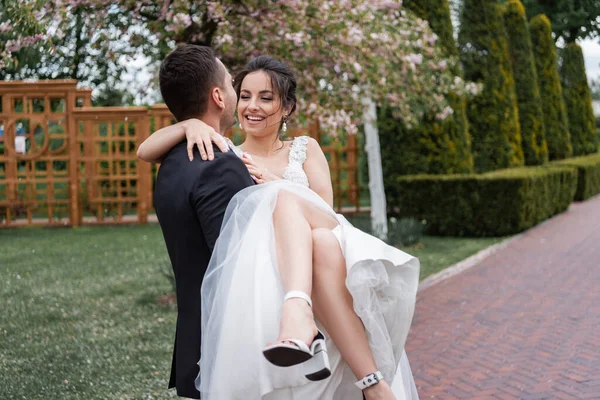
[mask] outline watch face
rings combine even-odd
[[[373,385],[379,382],[379,378],[378,377],[374,372],[367,377],[367,384],[372,385]]]

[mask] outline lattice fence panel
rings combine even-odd
[[[80,187],[80,211],[83,223],[114,223],[143,222],[147,219],[149,194],[149,165],[137,160],[136,152],[137,146],[148,134],[149,127],[147,110],[141,107],[121,108],[104,107],[101,111],[96,108],[84,108],[76,112],[78,127],[77,139],[79,146],[78,166]]]
[[[0,115],[0,126],[2,133],[0,137],[0,225],[52,225],[69,223],[68,136],[66,132],[66,121],[67,117],[66,102],[67,93],[51,93],[33,90],[24,94],[2,94],[2,111]]]
[[[56,80],[33,82],[0,82],[0,228],[23,225],[67,225],[77,226],[83,223],[145,223],[152,208],[152,191],[159,166],[137,161],[136,148],[150,133],[175,121],[165,105],[157,105],[148,110],[142,107],[91,107],[91,90],[76,88],[77,80]],[[365,211],[359,206],[357,163],[358,148],[354,137],[347,138],[345,142],[333,141],[314,124],[307,128],[291,128],[287,135],[291,138],[305,133],[318,140],[322,145],[331,169],[336,210],[344,212]],[[234,128],[226,133],[237,144],[244,140],[243,133]]]

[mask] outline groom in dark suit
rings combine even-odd
[[[200,357],[201,339],[201,284],[219,233],[226,207],[233,196],[239,191],[254,184],[244,163],[231,151],[224,153],[214,146],[214,161],[205,161],[197,154],[191,162],[188,157],[185,139],[173,148],[162,160],[154,191],[154,205],[164,237],[175,276],[178,313],[175,342],[169,388],[175,387],[179,396],[197,399],[201,397],[194,384],[199,371],[198,362]],[[223,133],[234,124],[237,97],[232,85],[232,77],[210,47],[184,45],[172,52],[162,63],[159,77],[161,94],[168,108],[178,121],[194,118],[199,118],[218,132]]]

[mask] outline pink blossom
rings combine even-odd
[[[412,64],[419,65],[422,63],[423,59],[423,55],[421,54],[410,54],[407,56],[407,60]]]
[[[379,8],[384,9],[396,10],[401,8],[401,2],[385,1],[379,5]]]
[[[8,52],[14,52],[18,51],[22,47],[21,44],[16,41],[12,40],[8,40],[5,44],[5,47]]]
[[[284,36],[285,39],[294,43],[294,45],[299,47],[303,44],[306,39],[305,33],[303,32],[297,32],[295,33],[286,33]]]
[[[368,96],[377,104],[391,104],[394,113],[406,123],[415,125],[425,109],[441,117],[447,117],[451,112],[445,99],[447,93],[467,94],[478,91],[479,85],[466,85],[461,79],[455,80],[445,53],[437,45],[437,38],[427,23],[404,11],[401,1],[379,0],[282,0],[275,2],[249,1],[240,6],[240,2],[217,0],[195,2],[194,14],[190,16],[190,3],[182,0],[152,2],[144,1],[79,0],[71,2],[58,0],[50,8],[47,3],[35,2],[25,19],[48,29],[48,35],[59,35],[60,30],[70,26],[73,17],[68,11],[70,7],[83,4],[99,11],[89,20],[89,31],[112,39],[114,31],[105,17],[109,9],[117,8],[133,17],[135,25],[147,30],[152,41],[173,46],[184,28],[206,15],[218,23],[212,44],[224,59],[243,61],[260,54],[269,54],[289,64],[298,79],[298,113],[305,117],[318,115],[324,129],[333,135],[355,133],[362,118],[361,97]],[[0,24],[0,32],[9,34],[0,61],[10,65],[13,51],[46,39],[26,31],[12,33],[21,27],[7,23]],[[150,4],[156,4],[161,23],[145,19],[139,12]],[[112,41],[110,48],[120,56],[121,48],[131,50],[128,44]],[[227,65],[234,70],[241,65]],[[187,40],[200,40],[196,35]]]
[[[442,120],[446,119],[448,116],[453,115],[454,111],[450,106],[448,106],[444,108],[440,113],[436,114],[436,118]]]
[[[355,46],[360,45],[360,44],[364,38],[364,33],[359,27],[353,26],[349,29],[348,34],[348,40],[350,45],[354,45]]]

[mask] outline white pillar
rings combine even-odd
[[[368,157],[369,186],[371,205],[371,217],[373,234],[383,240],[387,239],[388,228],[387,225],[386,202],[381,157],[381,153],[377,125],[377,119],[376,106],[370,98],[364,98],[363,103],[365,107],[364,120],[364,127],[366,143],[365,149]]]

